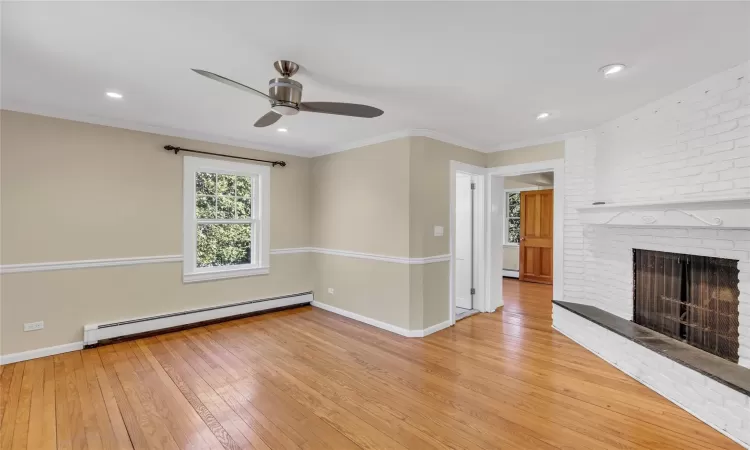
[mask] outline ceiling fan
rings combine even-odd
[[[367,118],[373,118],[382,115],[384,111],[371,106],[351,103],[329,102],[301,102],[303,86],[302,84],[289,78],[299,71],[299,65],[291,61],[279,60],[272,65],[282,77],[270,79],[268,95],[260,91],[217,74],[199,69],[191,69],[197,73],[211,79],[264,98],[270,102],[271,110],[255,122],[254,127],[266,127],[275,123],[284,115],[296,115],[299,111]]]

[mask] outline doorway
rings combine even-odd
[[[563,256],[563,242],[564,236],[562,232],[564,204],[564,160],[550,160],[539,162],[497,167],[488,169],[487,184],[488,235],[486,240],[487,270],[485,290],[489,304],[487,310],[492,311],[503,304],[503,279],[519,278],[519,286],[535,284],[552,284],[553,299],[561,299],[564,285]]]
[[[455,320],[459,320],[479,312],[474,306],[475,286],[475,245],[474,222],[476,199],[476,183],[474,179],[475,175],[463,172],[456,172],[455,179],[455,259],[454,284],[455,308],[454,312]]]

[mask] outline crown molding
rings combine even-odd
[[[334,146],[326,150],[320,151],[314,154],[314,156],[321,156],[329,154],[338,153],[372,145],[404,138],[413,137],[424,137],[429,138],[453,145],[473,150],[484,153],[488,153],[492,151],[470,142],[432,130],[415,128],[416,129],[406,129],[387,133],[360,140],[350,142],[340,145]]]
[[[559,134],[537,139],[533,139],[504,143],[499,145],[489,152],[495,152],[518,149],[526,147],[547,144],[562,141],[582,135],[590,130],[581,130],[573,132]]]
[[[434,130],[417,128],[400,130],[338,145],[325,149],[313,149],[304,152],[299,150],[281,146],[273,146],[246,140],[164,126],[151,125],[129,120],[108,118],[76,112],[68,109],[4,100],[0,108],[4,110],[37,115],[129,130],[232,146],[273,153],[310,158],[336,153],[408,137],[424,137],[483,153],[490,153],[561,141],[578,136],[590,130],[584,130],[550,136],[543,138],[503,143],[491,149],[466,140],[445,134]]]
[[[21,102],[3,100],[0,109],[17,112],[87,123],[161,135],[202,141],[210,143],[226,145],[273,153],[304,157],[310,157],[315,156],[314,152],[306,152],[284,147],[274,147],[245,140],[233,138],[163,126],[158,126],[122,119],[114,119],[80,113],[61,108],[37,105]]]

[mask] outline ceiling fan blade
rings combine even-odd
[[[270,111],[264,115],[255,122],[254,127],[266,127],[275,123],[281,118],[281,115],[273,111]]]
[[[320,113],[340,115],[367,118],[372,118],[380,116],[385,112],[372,106],[351,103],[329,102],[304,102],[299,104],[299,110],[302,111]]]
[[[273,101],[273,99],[266,94],[262,92],[240,83],[219,75],[214,73],[203,70],[197,69],[190,69],[203,76],[208,78],[239,89],[249,93],[257,95],[262,97],[268,100]]]

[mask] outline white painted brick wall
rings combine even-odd
[[[684,198],[712,195],[750,195],[750,76],[750,61],[711,77],[677,93],[667,96],[606,124],[594,130],[598,144],[596,150],[595,200],[614,202]]]
[[[582,135],[566,141],[565,157],[566,189],[565,197],[564,300],[592,305],[627,319],[632,320],[633,285],[632,252],[635,248],[720,257],[739,260],[740,282],[739,331],[740,336],[739,363],[750,368],[750,230],[634,228],[581,225],[576,208],[596,201],[627,202],[750,195],[750,61],[743,64],[655,102]],[[731,427],[749,443],[750,416],[740,419],[746,421],[738,428],[736,417],[724,413],[739,407],[731,402],[723,407],[699,406],[711,401],[690,395],[691,390],[676,393],[660,385],[653,366],[639,364],[623,356],[621,368],[717,427]],[[680,370],[667,372],[669,377],[692,377],[704,386],[714,381],[681,366]],[[615,338],[581,334],[575,339],[591,350],[600,339],[605,347]],[[615,352],[604,359],[617,358],[617,346],[606,351]],[[650,354],[632,350],[649,359]]]
[[[553,307],[553,327],[626,373],[744,446],[750,449],[750,397],[742,394],[625,338],[609,331],[558,306]]]

